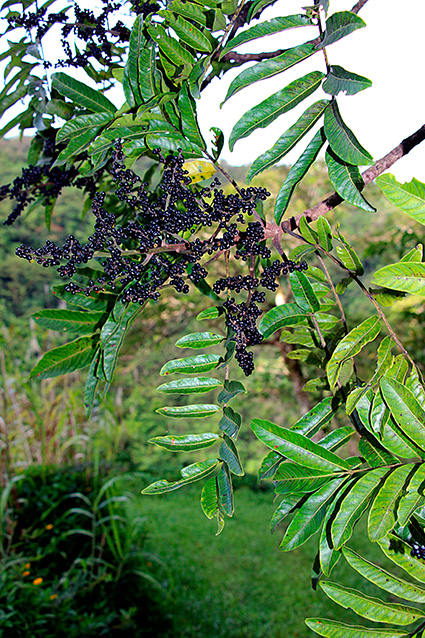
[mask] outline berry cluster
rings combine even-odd
[[[126,212],[121,221],[108,208],[104,191],[92,194],[92,211],[95,218],[94,231],[85,244],[70,235],[61,246],[49,241],[39,248],[21,245],[16,252],[18,256],[46,267],[56,266],[61,277],[71,279],[78,273],[78,268],[92,259],[99,260],[104,272],[97,279],[88,281],[85,285],[70,281],[66,288],[70,293],[83,292],[88,295],[106,289],[115,290],[122,301],[142,304],[150,299],[157,300],[164,286],[169,284],[179,293],[189,293],[189,282],[199,285],[209,274],[201,262],[204,256],[214,254],[213,260],[223,252],[237,254],[244,260],[250,258],[250,267],[254,268],[254,261],[260,266],[260,257],[270,257],[270,250],[264,246],[264,230],[261,222],[246,222],[246,216],[252,214],[258,199],[264,199],[268,193],[262,188],[248,188],[237,194],[226,195],[215,178],[210,186],[199,189],[194,188],[184,166],[183,154],[163,156],[159,149],[153,152],[163,169],[163,179],[157,192],[149,192],[145,183],[131,170],[125,167],[121,143],[117,141],[112,157],[110,171],[115,186],[115,196],[125,207]],[[239,303],[232,297],[223,303],[226,314],[226,322],[235,343],[235,358],[247,376],[254,370],[253,355],[247,348],[259,344],[262,338],[255,324],[262,311],[257,304],[265,303],[265,293],[258,290],[260,286],[274,290],[277,277],[294,269],[304,270],[308,265],[276,260],[259,274],[239,275],[220,278],[213,284],[214,292],[232,291],[237,294],[246,291],[248,295],[247,301]]]
[[[65,187],[74,186],[87,192],[94,193],[95,183],[92,178],[84,178],[80,176],[77,169],[73,166],[67,170],[62,167],[53,167],[53,158],[41,165],[30,165],[22,170],[21,175],[15,178],[13,182],[0,187],[0,200],[9,199],[15,202],[14,208],[8,217],[3,223],[7,225],[12,225],[30,203],[41,197],[44,206],[48,206],[54,202]],[[53,153],[48,143],[46,143],[44,157],[48,158]]]
[[[417,542],[413,542],[411,551],[410,553],[412,557],[415,557],[420,559],[425,560],[425,545],[421,545]]]
[[[112,64],[119,51],[114,46],[122,42],[128,42],[130,38],[130,30],[119,20],[111,23],[111,18],[115,12],[122,8],[122,3],[109,0],[102,0],[103,8],[97,16],[93,11],[80,8],[75,1],[72,7],[74,15],[71,21],[72,15],[64,11],[56,13],[47,11],[48,4],[32,12],[24,8],[21,14],[13,12],[7,19],[10,28],[24,28],[28,33],[33,32],[34,41],[40,41],[55,24],[61,24],[61,43],[66,57],[55,64],[56,67],[85,67],[92,59],[108,67]],[[144,17],[160,9],[159,4],[134,0],[132,8],[133,13]],[[75,54],[69,42],[81,42],[75,49]],[[47,68],[52,66],[50,62],[45,61],[43,65]]]

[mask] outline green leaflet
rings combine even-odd
[[[178,100],[178,106],[181,113],[183,134],[194,144],[205,150],[206,146],[205,142],[201,134],[197,120],[195,103],[188,90],[187,83],[184,83],[180,92]]]
[[[306,625],[312,630],[321,636],[328,638],[408,638],[410,635],[402,631],[391,629],[372,629],[361,626],[348,625],[335,621],[318,618],[310,618],[305,620]]]
[[[389,378],[385,376],[380,380],[380,386],[383,397],[395,420],[402,430],[419,446],[425,447],[425,411],[412,392],[404,385],[395,379]]]
[[[198,314],[196,318],[197,321],[209,320],[217,318],[223,314],[223,308],[220,306],[215,306],[205,309]]]
[[[180,41],[195,49],[196,51],[207,52],[212,52],[212,45],[210,41],[199,28],[187,21],[186,19],[179,15],[176,17],[169,13],[167,13],[166,17],[172,28],[178,36]]]
[[[122,305],[117,312],[115,308],[107,322],[103,325],[101,334],[102,362],[105,378],[108,382],[112,381],[116,366],[120,349],[123,343],[128,330],[142,307],[135,304],[128,303]]]
[[[295,271],[289,274],[289,278],[293,295],[296,303],[305,313],[316,313],[320,308],[320,303],[311,284],[305,274],[301,272]]]
[[[331,251],[333,247],[332,238],[332,230],[330,225],[328,221],[324,216],[320,216],[317,222],[316,230],[318,238],[318,242],[325,251]]]
[[[273,308],[264,315],[260,321],[259,326],[259,330],[265,339],[267,338],[283,327],[294,325],[301,323],[305,323],[307,318],[305,313],[296,303],[287,303]]]
[[[241,425],[241,415],[237,413],[230,407],[227,406],[223,408],[223,415],[219,422],[218,427],[229,436],[236,439]]]
[[[420,262],[423,260],[424,252],[424,248],[423,244],[417,244],[416,246],[400,259],[400,262]]]
[[[230,517],[232,517],[234,509],[233,498],[233,490],[230,473],[227,465],[223,463],[217,475],[218,500],[218,504],[220,511]]]
[[[347,477],[340,477],[327,483],[314,493],[301,507],[296,513],[288,527],[280,545],[281,551],[290,551],[302,545],[313,535],[319,530],[327,510],[333,499],[345,481]]]
[[[199,349],[215,345],[221,342],[225,337],[221,335],[213,333],[205,332],[200,332],[198,333],[192,333],[181,338],[174,344],[178,347],[185,348]]]
[[[56,134],[56,141],[60,142],[65,140],[91,131],[95,128],[96,134],[103,127],[107,125],[111,122],[112,118],[110,113],[94,113],[94,114],[78,116],[68,121]]]
[[[33,315],[34,320],[40,325],[51,330],[58,330],[72,332],[77,332],[81,335],[88,334],[92,334],[106,315],[104,312],[88,312],[65,309],[45,309],[38,312]]]
[[[285,457],[277,452],[271,450],[263,459],[260,467],[258,471],[258,481],[264,479],[273,477],[277,469],[284,460],[285,462]]]
[[[336,101],[332,100],[325,113],[324,126],[326,136],[332,150],[343,162],[357,166],[360,165],[366,165],[373,161],[372,157],[361,145],[351,130],[346,125],[343,121]]]
[[[203,433],[199,434],[191,434],[180,436],[166,435],[168,436],[159,436],[149,439],[148,442],[155,444],[168,450],[177,452],[181,451],[188,452],[199,450],[211,446],[220,438],[217,434],[211,433]]]
[[[260,156],[254,161],[247,175],[247,183],[250,183],[253,177],[274,165],[282,159],[286,154],[292,150],[295,146],[314,125],[320,118],[329,103],[327,100],[320,100],[308,108],[292,127],[291,127],[282,135],[271,149]]]
[[[397,463],[398,459],[385,449],[374,437],[368,435],[366,436],[362,436],[359,443],[359,452],[364,458],[367,463],[372,467],[378,467],[382,465],[388,465]]]
[[[220,54],[220,59],[228,52],[245,43],[259,38],[293,28],[304,26],[312,26],[310,21],[305,15],[293,15],[289,16],[279,17],[263,22],[245,30],[227,42]]]
[[[224,434],[222,443],[220,447],[219,454],[220,459],[224,461],[224,462],[232,473],[238,476],[243,476],[244,474],[238,451],[235,444],[231,438],[225,434]]]
[[[243,70],[231,83],[227,92],[225,99],[221,104],[221,106],[231,97],[239,91],[255,82],[271,77],[284,71],[307,58],[311,56],[315,51],[314,44],[306,43],[289,49],[277,57],[267,60],[263,60],[248,68]]]
[[[236,141],[251,134],[255,129],[266,127],[280,115],[290,110],[311,94],[318,88],[323,77],[323,73],[319,72],[312,72],[293,82],[283,89],[274,94],[244,114],[236,124],[231,133],[229,140],[229,147],[232,151]]]
[[[81,337],[69,343],[52,349],[43,356],[32,370],[30,374],[30,378],[38,377],[38,379],[49,378],[69,373],[75,370],[83,368],[89,365],[95,355],[98,339],[91,337]]]
[[[379,544],[382,550],[388,558],[407,572],[409,576],[425,584],[425,565],[422,560],[410,555],[411,550],[411,546],[406,543],[399,538],[390,534],[379,541]]]
[[[143,33],[144,27],[142,16],[137,15],[130,36],[128,57],[124,73],[125,78],[128,78],[132,94],[134,98],[136,107],[143,104],[143,98],[140,89],[140,80],[143,74],[142,70],[139,66],[139,58],[147,43]],[[146,68],[144,72],[146,73]]]
[[[250,22],[254,17],[258,16],[263,9],[268,6],[274,3],[274,0],[254,0],[248,11],[247,18],[248,22]]]
[[[162,25],[156,23],[155,26],[152,25],[148,27],[149,34],[158,45],[160,49],[169,60],[177,66],[184,65],[193,65],[195,61],[192,55],[183,47],[179,43],[179,42],[169,35]]]
[[[201,507],[205,515],[208,519],[212,519],[216,515],[218,510],[217,495],[217,491],[216,478],[211,476],[205,483],[202,490],[201,497]]]
[[[334,477],[334,473],[324,470],[319,470],[301,466],[295,463],[287,462],[279,465],[273,477],[274,484],[274,490],[276,494],[298,493],[302,494],[314,491]]]
[[[306,414],[301,417],[290,429],[297,432],[302,435],[310,437],[317,433],[320,429],[330,422],[333,417],[336,413],[338,408],[338,403],[335,402],[333,398],[327,397],[315,406]]]
[[[74,295],[66,290],[66,284],[62,284],[53,287],[53,294],[60,299],[64,300],[68,303],[81,308],[92,311],[106,310],[108,303],[112,303],[116,299],[115,295],[106,293],[91,293],[90,295],[86,295],[83,293],[77,293]]]
[[[325,449],[333,451],[341,447],[350,440],[351,436],[355,433],[351,426],[344,426],[330,432],[326,435],[318,442],[320,446]]]
[[[306,174],[316,159],[325,141],[324,129],[322,127],[316,134],[296,162],[292,166],[277,196],[275,205],[274,214],[276,223],[279,224],[286,211],[295,188],[300,182]],[[305,219],[303,216],[300,221],[300,226]]]
[[[339,584],[328,582],[321,582],[320,586],[329,598],[346,609],[351,609],[360,616],[375,622],[393,623],[397,625],[408,625],[424,616],[420,609],[415,608],[404,605],[385,603],[379,599],[370,597],[356,590],[340,586]]]
[[[354,530],[355,526],[369,505],[370,500],[381,480],[388,472],[388,468],[384,467],[374,469],[368,472],[352,485],[350,490],[341,503],[332,523],[331,532],[332,539],[335,549],[340,549],[350,538]]]
[[[380,332],[379,317],[369,317],[358,326],[349,332],[337,345],[327,366],[327,374],[330,385],[332,389],[336,386],[342,364],[348,359],[358,354],[365,345],[375,339]]]
[[[220,355],[208,354],[204,354],[180,359],[175,359],[168,362],[160,369],[160,376],[164,376],[178,372],[181,373],[189,374],[209,371],[216,368],[221,359]]]
[[[323,83],[322,87],[325,92],[331,95],[336,96],[339,92],[343,92],[347,95],[354,95],[360,91],[370,87],[372,83],[369,79],[351,72],[349,72],[340,66],[336,65],[331,65],[331,66],[326,79]]]
[[[193,464],[183,468],[181,471],[182,479],[176,482],[170,483],[166,480],[160,480],[153,483],[142,490],[142,494],[146,494],[151,495],[156,494],[160,494],[172,491],[178,489],[183,486],[197,481],[210,475],[214,472],[219,462],[218,459],[209,459],[209,460]]]
[[[425,225],[425,184],[414,178],[408,183],[400,184],[393,175],[388,173],[380,176],[376,179],[376,183],[384,194],[389,200],[393,204],[416,221]]]
[[[344,11],[333,14],[326,20],[326,28],[321,43],[315,48],[319,49],[329,45],[348,35],[358,29],[366,26],[365,22],[355,14],[348,11]]]
[[[375,212],[376,210],[363,196],[360,192],[364,185],[364,183],[357,167],[351,164],[346,163],[341,160],[328,148],[325,155],[326,162],[328,169],[330,180],[336,191],[342,198],[353,205],[363,209],[369,212]]]
[[[374,273],[373,283],[398,291],[402,291],[423,296],[425,295],[425,263],[413,262],[401,262],[383,267]]]
[[[399,503],[397,513],[398,522],[401,526],[405,526],[409,522],[410,518],[415,511],[425,503],[425,497],[423,492],[425,484],[425,464],[416,465],[415,471],[407,487],[407,493],[402,496]]]
[[[191,404],[193,405],[163,407],[156,409],[156,412],[165,416],[173,418],[205,418],[211,416],[222,409],[218,405],[210,404]]]
[[[179,0],[172,0],[174,1],[168,4],[168,9],[186,18],[197,22],[203,26],[206,26],[206,17],[200,6],[191,2],[182,2]]]
[[[177,132],[169,133],[165,132],[162,134],[158,133],[151,134],[150,132],[146,137],[146,145],[152,150],[158,147],[166,151],[177,151],[181,148],[187,159],[191,158],[200,157],[202,154],[202,148],[197,146],[191,142],[188,141]]]
[[[337,472],[345,471],[349,468],[349,464],[344,460],[340,458],[330,451],[324,450],[321,446],[295,431],[285,429],[269,421],[258,419],[254,419],[251,423],[251,427],[257,438],[270,448],[277,451],[296,463],[315,469]]]
[[[93,140],[99,132],[100,128],[92,128],[90,130],[71,138],[66,148],[60,152],[56,160],[53,165],[54,167],[62,165],[70,162],[71,158],[75,158],[88,148]]]
[[[157,391],[169,394],[181,394],[204,393],[214,389],[220,386],[221,382],[217,379],[204,377],[197,377],[193,378],[181,379],[157,386]]]
[[[275,511],[271,519],[270,524],[271,531],[273,532],[276,528],[293,509],[300,501],[303,497],[303,494],[287,494],[281,502]]]
[[[413,468],[413,464],[408,464],[397,468],[389,474],[380,488],[373,502],[369,513],[368,528],[368,533],[370,540],[374,542],[384,537],[387,533],[393,529],[396,519],[395,515],[397,503],[400,498],[409,474]]]
[[[332,501],[325,514],[319,540],[319,563],[321,572],[326,576],[329,576],[335,566],[342,556],[341,552],[338,551],[333,548],[329,533],[329,528],[334,515],[335,510],[343,494],[346,490],[341,489],[334,499]],[[347,481],[345,487],[349,486],[349,481]]]
[[[230,380],[230,381],[226,379],[224,382],[224,387],[217,398],[218,402],[222,403],[226,403],[236,396],[241,393],[246,393],[246,389],[242,383],[238,381],[234,380]]]
[[[425,589],[404,580],[395,576],[391,573],[364,559],[352,550],[345,547],[342,551],[344,556],[351,567],[361,574],[365,578],[379,587],[384,590],[394,594],[399,597],[414,602],[425,603]]]
[[[56,89],[61,94],[67,97],[80,106],[94,112],[107,112],[114,114],[117,108],[101,93],[62,72],[57,72],[52,75],[52,88]]]

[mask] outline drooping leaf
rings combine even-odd
[[[306,314],[296,303],[287,303],[273,308],[264,315],[260,321],[259,326],[259,330],[265,339],[267,338],[283,327],[295,325],[301,323],[305,323],[307,319]]]
[[[358,29],[366,26],[365,22],[357,15],[348,11],[344,11],[333,14],[326,20],[326,27],[321,41],[316,48],[319,49],[327,46],[348,35]]]
[[[375,212],[376,209],[365,199],[361,193],[364,183],[357,167],[343,161],[338,157],[328,148],[325,155],[325,158],[328,169],[330,181],[338,194],[345,200],[353,205],[363,209],[369,212]]]
[[[79,81],[62,72],[57,72],[52,75],[52,87],[58,91],[62,95],[67,97],[80,106],[94,112],[108,112],[114,115],[116,108],[112,102],[101,93]]]
[[[369,317],[358,326],[349,332],[339,343],[335,349],[327,366],[327,375],[331,388],[335,387],[337,382],[341,366],[346,360],[358,354],[365,345],[375,339],[380,332],[379,317]]]
[[[224,461],[227,465],[230,471],[234,474],[238,476],[244,476],[244,471],[240,459],[238,451],[235,444],[231,438],[224,433],[223,441],[220,447],[219,454],[220,459]]]
[[[384,376],[380,382],[380,386],[383,397],[396,422],[405,433],[416,443],[421,447],[425,447],[425,411],[412,392],[404,385],[395,379]]]
[[[142,16],[138,15],[135,21],[130,35],[128,59],[125,69],[125,76],[128,78],[134,100],[137,106],[143,103],[143,98],[140,89],[141,70],[139,66],[139,59],[141,54],[147,43],[143,33],[144,29],[144,23],[142,19]]]
[[[373,283],[399,291],[402,291],[423,296],[425,295],[425,264],[417,262],[399,262],[399,263],[388,265],[376,271],[373,277]]]
[[[230,407],[227,406],[223,408],[223,415],[219,422],[218,427],[229,436],[236,439],[241,425],[241,415],[237,413]]]
[[[210,477],[205,483],[202,490],[201,497],[201,507],[205,515],[208,519],[212,519],[216,515],[218,511],[218,498],[216,477]]]
[[[322,86],[323,90],[327,93],[334,96],[338,95],[339,92],[343,92],[347,95],[353,95],[364,89],[368,88],[372,85],[371,81],[363,76],[347,71],[339,65],[331,65],[327,77]]]
[[[361,145],[353,133],[343,121],[336,101],[334,99],[326,109],[325,114],[324,125],[325,133],[334,154],[343,162],[354,166],[366,165],[373,161],[372,156]]]
[[[300,546],[319,530],[327,510],[334,497],[336,492],[340,489],[347,478],[341,477],[327,483],[316,491],[301,507],[296,513],[288,527],[280,546],[281,551],[290,551]]]
[[[367,596],[360,591],[344,587],[336,583],[326,582],[321,582],[320,586],[329,598],[346,609],[351,609],[360,616],[375,622],[393,623],[397,625],[408,625],[423,617],[423,613],[419,609],[399,604],[386,603],[378,599]]]
[[[83,368],[90,364],[95,354],[98,343],[98,338],[86,336],[78,338],[64,345],[54,348],[46,353],[38,362],[32,370],[30,374],[30,378],[37,378],[41,379],[54,377],[69,373],[75,370]]]
[[[131,325],[142,308],[136,304],[127,303],[120,306],[118,311],[114,310],[107,322],[102,327],[100,344],[102,349],[102,366],[105,378],[109,383],[112,382],[120,351],[126,335]]]
[[[359,573],[365,578],[382,589],[411,602],[425,602],[425,589],[404,580],[363,558],[351,549],[345,547],[342,551],[344,556],[351,567]]]
[[[227,464],[223,463],[217,475],[218,499],[218,505],[220,510],[229,517],[233,516],[234,507],[233,500],[233,488],[230,473]]]
[[[177,452],[180,451],[189,452],[199,450],[211,446],[220,438],[219,435],[212,433],[204,433],[200,434],[189,434],[181,436],[176,436],[170,435],[153,437],[147,441],[150,443],[155,444],[168,450]]]
[[[384,194],[389,200],[393,204],[416,221],[425,225],[425,184],[414,178],[408,183],[400,184],[392,174],[387,173],[376,178],[376,183]]]
[[[274,94],[244,114],[236,124],[231,133],[229,140],[229,147],[232,151],[236,141],[251,134],[255,129],[266,127],[280,115],[289,111],[311,94],[318,88],[323,77],[322,72],[312,72],[293,82],[283,89]]]
[[[157,391],[169,394],[189,394],[196,393],[196,394],[208,392],[220,386],[221,382],[217,379],[204,377],[197,377],[193,378],[185,378],[163,384],[157,387]]]
[[[99,324],[105,316],[105,312],[88,312],[65,309],[43,309],[33,315],[33,319],[40,325],[51,330],[60,330],[64,332],[76,332],[81,335],[88,334],[92,334],[97,328]]]
[[[330,225],[328,221],[324,216],[320,216],[317,222],[317,226],[316,230],[319,242],[318,242],[327,252],[331,251],[333,247],[332,238],[332,230]]]
[[[246,389],[242,383],[238,381],[234,380],[225,380],[223,389],[220,393],[217,399],[220,403],[224,403],[225,404],[240,393],[246,393]]]
[[[355,625],[349,625],[339,622],[331,620],[319,618],[307,618],[305,621],[306,625],[314,632],[326,638],[408,638],[410,635],[402,631],[392,629],[388,630],[384,629],[371,629],[363,626]]]
[[[373,501],[369,515],[368,526],[368,532],[370,540],[374,542],[384,537],[387,533],[393,529],[396,521],[396,506],[401,496],[407,479],[413,467],[412,463],[399,467],[392,471],[380,487]]]
[[[247,183],[250,183],[253,177],[273,166],[295,147],[295,146],[314,125],[320,118],[328,104],[328,100],[320,100],[308,108],[292,127],[289,128],[277,141],[272,148],[264,153],[255,160],[249,170],[247,176]]]
[[[200,349],[218,344],[226,337],[218,334],[206,332],[200,332],[198,333],[192,333],[181,338],[174,344],[178,347],[185,348]]]
[[[146,494],[150,495],[166,493],[178,489],[183,486],[197,481],[210,475],[214,472],[219,463],[218,459],[208,459],[210,460],[195,463],[185,467],[181,471],[182,479],[171,483],[166,480],[160,480],[153,483],[142,490],[142,494]]]
[[[379,467],[366,473],[352,485],[350,490],[342,501],[333,521],[331,529],[332,539],[335,549],[340,549],[350,538],[358,521],[366,510],[375,491],[380,482],[388,472],[388,467]]]
[[[225,99],[222,103],[222,105],[231,97],[244,88],[251,85],[255,82],[271,77],[284,71],[309,57],[315,53],[315,47],[310,43],[306,43],[287,50],[280,55],[270,59],[261,61],[254,65],[242,71],[231,83],[227,92]]]
[[[307,497],[303,494],[297,494],[293,493],[285,495],[284,499],[280,502],[271,519],[270,524],[271,532],[275,531],[276,528],[285,518],[302,500]]]
[[[227,41],[220,54],[220,58],[228,52],[247,42],[288,29],[305,26],[312,26],[310,21],[305,15],[293,15],[289,16],[278,17],[261,23],[247,29],[237,35],[233,38]]]
[[[349,466],[347,462],[328,450],[324,450],[321,446],[295,431],[285,429],[269,421],[258,419],[254,419],[251,423],[251,427],[257,438],[270,448],[279,452],[296,463],[315,469],[324,470],[328,470],[332,472],[338,472],[347,470]]]
[[[205,418],[211,416],[220,410],[219,405],[209,404],[191,404],[193,405],[161,407],[156,410],[157,413],[173,418]]]
[[[349,481],[345,485],[345,489],[340,491],[332,501],[325,514],[319,540],[319,561],[321,572],[324,576],[329,576],[342,555],[340,551],[336,550],[333,546],[329,531],[330,531],[330,526],[342,495],[349,486]],[[320,575],[318,581],[319,583]]]
[[[180,359],[174,359],[166,363],[160,370],[160,376],[164,376],[175,373],[182,373],[189,374],[209,371],[216,368],[221,359],[220,355],[208,354],[204,354]]]
[[[270,451],[263,459],[260,467],[258,471],[258,481],[269,478],[273,477],[277,469],[282,462],[286,460],[284,456],[279,453],[274,451]]]

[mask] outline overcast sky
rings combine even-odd
[[[372,87],[353,96],[342,96],[338,98],[343,118],[376,161],[425,123],[425,94],[423,68],[425,41],[423,12],[424,0],[405,0],[402,4],[397,0],[369,0],[359,14],[365,20],[367,27],[356,31],[328,48],[329,61],[372,80]],[[223,130],[227,140],[233,126],[243,113],[295,79],[313,70],[325,70],[323,55],[319,52],[314,56],[284,73],[246,88],[233,97],[220,109],[230,83],[242,68],[229,71],[222,79],[213,81],[203,93],[198,105],[201,127],[206,140],[211,140],[210,126],[218,126]],[[221,157],[230,163],[238,165],[252,163],[256,157],[271,147],[287,128],[293,124],[309,104],[327,95],[319,90],[295,109],[281,116],[265,129],[260,129],[236,143],[234,150],[231,154],[226,143]],[[317,27],[304,27],[269,36],[264,40],[251,42],[237,49],[240,53],[291,47],[317,36]],[[390,169],[400,181],[408,181],[414,176],[425,182],[425,142]],[[302,2],[298,0],[280,0],[264,12],[262,20],[275,16],[299,13]],[[330,12],[350,9],[355,0],[330,0]],[[293,163],[313,135],[309,135],[293,152],[284,158],[285,163]],[[122,98],[116,93],[113,99],[118,105]],[[80,72],[76,75],[86,82],[88,77]],[[91,0],[88,5],[92,7],[98,3]]]

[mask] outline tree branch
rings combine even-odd
[[[362,176],[365,185],[369,184],[377,177],[408,153],[415,147],[425,140],[425,124],[420,129],[405,139],[396,147],[364,172]],[[308,222],[313,221],[326,214],[344,201],[337,193],[334,193],[318,204],[298,215],[293,217],[281,223],[282,229],[286,232],[298,228],[301,217],[305,217]]]

